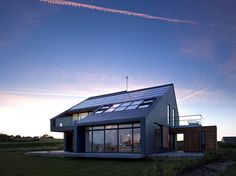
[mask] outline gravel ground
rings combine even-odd
[[[226,169],[232,165],[233,165],[234,162],[232,161],[228,161],[224,162],[220,162],[209,164],[208,164],[197,169],[192,171],[189,173],[184,174],[184,176],[218,176],[223,173]]]

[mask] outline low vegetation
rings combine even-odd
[[[223,176],[227,176],[231,174],[236,175],[236,152],[236,144],[226,144],[219,142],[218,143],[218,147],[216,151],[209,151],[205,153],[204,158],[203,158],[200,160],[199,160],[188,167],[185,167],[178,172],[177,171],[177,175],[184,175],[192,172],[193,170],[198,169],[206,165],[211,164],[217,164],[227,162],[234,162],[234,163],[230,168],[226,169],[225,173],[223,173]]]
[[[48,135],[49,134],[45,134],[41,136],[33,136],[35,137],[27,136],[13,135],[9,135],[1,133],[0,134],[0,142],[25,142],[34,141],[38,141],[42,139],[54,139],[53,137]]]
[[[236,174],[236,162],[221,175],[223,176],[235,176]]]
[[[143,175],[141,176],[164,175],[174,175],[176,171],[181,169],[185,166],[197,161],[190,159],[180,159],[170,160],[172,159],[161,160],[157,159],[153,160],[122,160],[100,159],[92,159],[70,158],[57,158],[33,157],[27,156],[22,152],[0,152],[0,170],[1,176],[14,176],[18,175],[27,176],[39,176],[43,175],[52,176],[71,176],[75,175],[92,176],[94,175],[99,176],[109,176],[113,175],[126,176],[136,176]]]
[[[93,175],[100,176],[117,175],[121,176],[125,175],[134,176],[155,176],[178,175],[183,175],[208,163],[221,162],[229,160],[236,161],[236,148],[229,146],[219,147],[217,151],[213,151],[207,152],[204,158],[193,159],[191,158],[174,158],[158,159],[132,160],[123,160],[101,159],[64,158],[56,158],[52,157],[48,158],[42,157],[33,157],[24,155],[24,152],[30,150],[40,150],[63,149],[63,140],[45,138],[37,141],[13,142],[0,142],[0,176],[15,176],[17,175],[22,176],[39,176],[43,175],[50,176],[58,175],[62,176],[79,175],[88,176]],[[235,175],[236,168],[236,164],[235,164],[227,170],[224,175]]]
[[[52,137],[46,134],[40,137],[23,137],[19,135],[14,136],[12,135],[0,134],[0,151],[19,151],[46,150],[62,150],[63,148],[63,140],[61,139],[55,139]]]

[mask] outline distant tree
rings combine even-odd
[[[10,140],[10,136],[9,136],[5,134],[2,134],[1,132],[0,137],[0,141],[3,142],[8,142]]]
[[[14,136],[13,140],[17,142],[22,141],[22,137],[19,135],[15,135],[17,136]]]
[[[37,136],[34,136],[32,140],[35,141],[37,141],[41,139]]]
[[[13,138],[21,138],[21,136],[19,135],[17,135]]]
[[[41,138],[45,139],[49,138],[49,135],[47,134],[43,134],[45,135],[41,136]]]

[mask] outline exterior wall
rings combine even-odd
[[[169,147],[169,143],[168,138],[169,132],[169,128],[165,127],[163,127],[163,148],[167,149],[168,151]]]
[[[145,141],[146,139],[145,145],[145,149],[146,149],[145,153],[148,154],[152,153],[163,152],[163,150],[160,150],[156,149],[155,144],[155,123],[162,125],[164,126],[162,127],[169,127],[169,125],[167,122],[167,106],[169,103],[171,112],[172,112],[173,107],[175,110],[175,114],[177,125],[179,121],[179,119],[178,110],[176,100],[174,91],[174,87],[173,87],[169,89],[169,90],[159,101],[154,103],[155,104],[151,105],[155,107],[153,109],[146,118],[145,129]],[[166,140],[168,140],[168,135],[163,135],[163,144],[167,144]],[[171,118],[172,117],[172,113],[170,113]]]
[[[55,127],[64,127],[73,126],[73,120],[71,116],[67,116],[69,117],[65,117],[57,118],[55,120]]]
[[[175,134],[179,133],[183,133],[184,135],[184,151],[187,152],[201,152],[207,150],[214,150],[216,149],[217,135],[217,130],[216,126],[202,126],[198,127],[186,127],[172,128],[170,129],[170,133]]]
[[[74,151],[73,146],[73,140],[74,132],[72,131],[66,131],[68,132],[64,132],[64,151],[74,152],[72,151]]]
[[[77,136],[77,144],[76,142],[77,146],[76,151],[79,152],[85,152],[85,127],[77,127],[77,134],[76,132]]]

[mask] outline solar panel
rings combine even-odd
[[[150,98],[163,96],[168,90],[171,87],[169,86],[165,86],[161,87],[157,87],[152,89],[141,90],[139,91],[127,92],[119,94],[95,98],[86,100],[75,106],[70,109],[71,110],[76,110],[84,108],[100,106],[108,104],[112,104],[117,103],[128,101],[133,101],[137,100]]]

